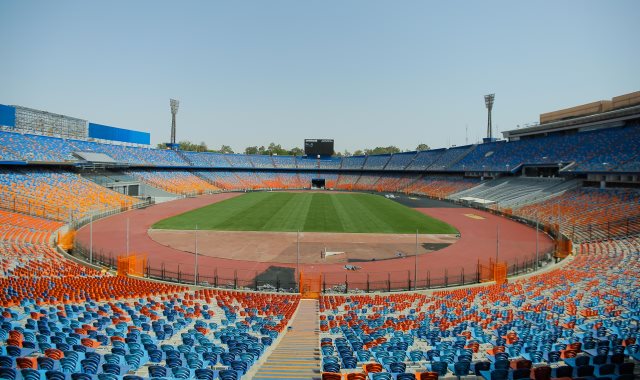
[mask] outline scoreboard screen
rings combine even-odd
[[[304,149],[307,156],[314,156],[314,157],[318,155],[323,156],[332,156],[334,153],[334,139],[305,139]]]

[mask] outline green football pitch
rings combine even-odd
[[[196,228],[203,230],[246,231],[283,231],[357,233],[415,233],[417,228],[419,233],[448,234],[457,233],[457,230],[448,224],[378,195],[359,193],[298,193],[276,192],[255,192],[233,198],[197,209],[160,221],[153,225],[153,229],[192,230]]]

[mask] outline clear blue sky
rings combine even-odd
[[[485,135],[486,117],[483,94],[495,92],[494,127],[502,131],[537,120],[540,113],[640,90],[640,1],[298,1],[28,1],[0,1],[0,104],[15,104],[73,116],[108,125],[152,132],[152,144],[167,141],[170,133],[169,97],[180,99],[177,140],[205,141],[211,148],[226,144],[238,151],[249,145],[266,145],[273,141],[286,147],[301,146],[304,138],[335,138],[337,150],[393,145],[410,150],[423,141],[433,148],[464,144],[466,125],[470,144]]]

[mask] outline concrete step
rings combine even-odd
[[[251,378],[253,379],[320,379],[319,327],[318,306],[317,300],[301,300],[296,314],[288,330],[271,353]]]

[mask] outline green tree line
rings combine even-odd
[[[300,156],[304,155],[304,149],[296,147],[290,149],[284,148],[279,144],[271,143],[267,146],[249,146],[244,149],[244,154],[270,155],[291,156]],[[390,154],[404,152],[399,148],[390,144],[391,146],[381,147],[358,149],[353,152],[346,150],[342,152],[336,152],[336,156],[350,156],[367,155]],[[223,145],[218,149],[210,149],[205,142],[200,142],[199,144],[188,141],[179,141],[179,150],[185,151],[223,153],[235,153],[231,147],[227,145]],[[421,143],[414,149],[417,151],[429,150],[430,148],[427,144]],[[158,144],[158,149],[164,149],[167,147],[163,144]],[[412,150],[403,150],[406,152]]]

